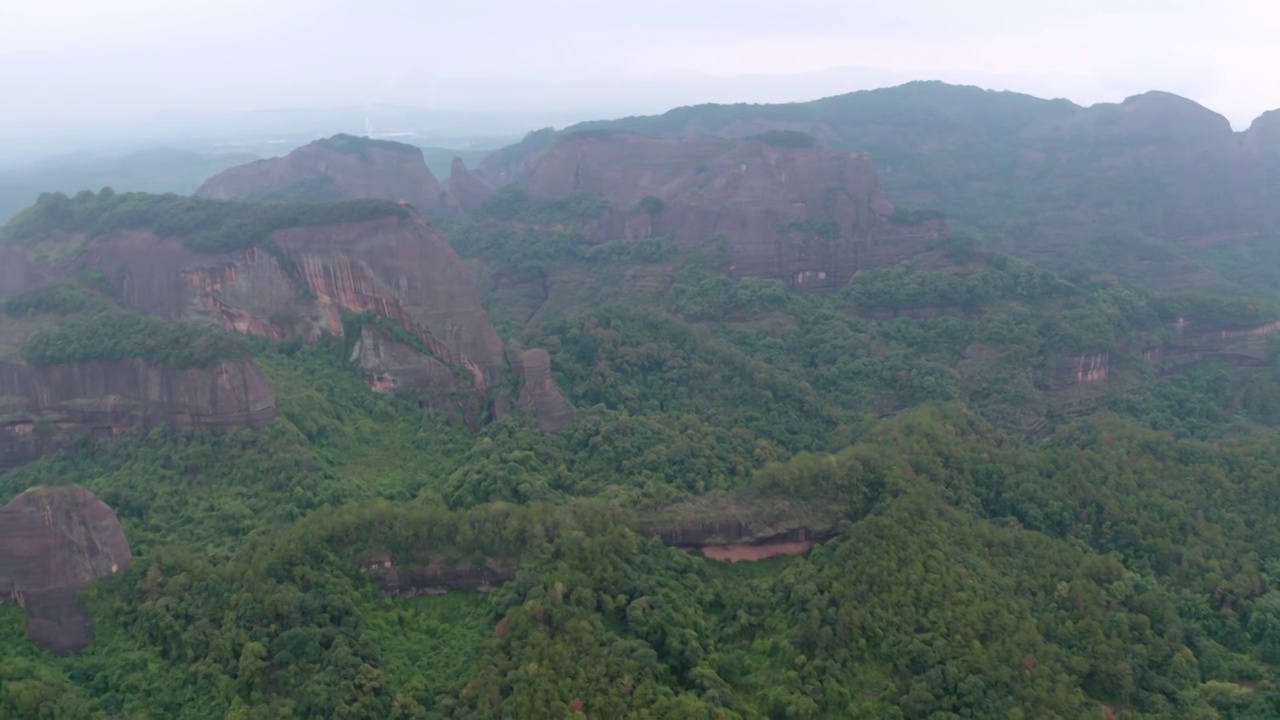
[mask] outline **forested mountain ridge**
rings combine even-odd
[[[520,180],[533,159],[557,137],[587,132],[627,131],[666,139],[712,136],[739,139],[776,131],[802,132],[836,148],[867,153],[877,162],[886,191],[896,204],[943,211],[959,230],[977,235],[997,249],[1058,269],[1082,267],[1111,272],[1149,287],[1178,288],[1197,286],[1272,288],[1277,278],[1256,266],[1274,264],[1270,249],[1280,224],[1275,208],[1280,197],[1280,143],[1276,142],[1276,113],[1263,114],[1246,132],[1234,132],[1223,117],[1187,99],[1158,91],[1085,108],[1064,101],[929,82],[915,83],[784,105],[705,105],[678,108],[662,115],[580,123],[558,133],[548,130],[530,134],[524,142],[492,154],[481,166],[481,175],[497,185]]]

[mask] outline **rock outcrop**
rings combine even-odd
[[[187,429],[222,429],[261,428],[276,418],[275,398],[260,368],[251,360],[224,360],[203,368],[186,369],[153,365],[139,359],[114,363],[95,362],[36,367],[17,361],[0,361],[0,472],[70,446],[80,437],[110,437],[134,429],[166,425]]]
[[[412,145],[345,135],[316,141],[295,150],[283,157],[260,160],[231,168],[207,180],[196,192],[197,197],[221,200],[284,201],[316,202],[349,199],[381,199],[395,201],[403,200],[423,210],[441,207],[443,189],[426,164],[420,149]]]
[[[578,193],[601,195],[607,200],[611,210],[589,232],[597,241],[671,235],[683,248],[694,248],[717,236],[725,237],[733,276],[781,279],[796,289],[839,288],[860,271],[898,262],[918,253],[946,232],[945,222],[935,219],[919,223],[902,222],[881,188],[874,162],[865,155],[834,150],[800,134],[737,140],[702,137],[679,140],[661,140],[628,133],[570,135],[560,140],[529,161],[522,183],[532,201],[552,201]]]
[[[16,601],[27,613],[29,637],[38,645],[57,654],[77,652],[92,642],[94,635],[92,618],[77,598],[77,593],[97,580],[124,571],[132,557],[129,545],[114,511],[86,489],[74,486],[32,488],[0,508],[0,601]]]
[[[761,559],[774,556],[800,554],[835,535],[838,522],[848,510],[822,503],[753,496],[737,493],[712,492],[699,497],[652,509],[640,517],[640,533],[646,537],[657,538],[665,544],[686,550],[699,552],[708,558],[734,561]]]
[[[426,564],[403,564],[388,556],[362,561],[361,571],[386,594],[411,596],[422,594],[437,594],[457,590],[488,592],[498,588],[515,577],[518,564],[514,559],[489,559],[480,565],[457,563],[434,562]]]
[[[446,192],[447,196],[446,205],[455,212],[464,214],[472,212],[480,207],[495,192],[492,185],[470,172],[465,166],[461,158],[453,157],[451,171],[447,183]]]
[[[370,325],[364,325],[352,351],[350,361],[364,371],[366,383],[375,391],[392,393],[416,400],[422,406],[443,412],[451,417],[462,421],[474,429],[479,427],[483,410],[482,403],[483,397],[475,392],[470,382],[461,381],[450,366],[393,337],[383,329]]]
[[[1110,377],[1110,352],[1086,352],[1077,354],[1066,354],[1059,357],[1051,366],[1051,381],[1054,389],[1063,389],[1071,387],[1091,385],[1104,382]]]
[[[496,381],[509,367],[506,349],[484,309],[472,276],[443,235],[416,213],[399,212],[366,221],[283,228],[271,234],[272,253],[256,247],[221,253],[194,252],[180,237],[160,237],[150,230],[122,232],[86,239],[69,238],[68,245],[79,248],[70,261],[32,264],[30,275],[0,275],[0,298],[30,289],[32,277],[52,278],[92,269],[114,282],[119,300],[137,311],[171,320],[217,325],[228,330],[279,339],[299,334],[311,341],[327,334],[361,333],[352,359],[364,369],[373,388],[414,394],[430,407],[441,409],[475,425],[500,389]],[[163,417],[178,425],[257,427],[275,411],[257,368],[224,363],[211,374],[165,375],[163,371],[134,364],[115,368],[53,368],[20,380],[31,388],[46,388],[39,406],[24,392],[10,391],[13,422],[33,439],[14,453],[15,461],[51,444],[44,435],[56,432],[32,421],[52,413],[55,430],[61,422],[69,437],[89,427],[121,428],[126,415],[142,426]],[[529,403],[547,432],[563,427],[573,410],[553,401],[560,397],[546,372],[530,385],[539,391]],[[387,319],[405,330],[426,353],[349,323],[365,313]],[[96,408],[106,402],[120,422],[89,415],[68,416],[64,409],[75,403]],[[25,258],[21,248],[7,247],[0,256]],[[40,376],[55,385],[40,385]]]
[[[541,349],[531,349],[520,353],[518,362],[513,364],[523,379],[520,396],[520,406],[535,418],[539,429],[545,433],[556,433],[571,424],[575,417],[574,408],[560,392],[551,377],[551,361],[548,351]]]
[[[297,333],[314,340],[324,333],[343,335],[343,313],[371,313],[391,319],[419,338],[443,363],[471,368],[476,388],[483,389],[505,364],[504,346],[485,313],[475,284],[445,237],[419,216],[390,217],[362,222],[277,230],[272,239],[284,253],[290,267],[283,267],[278,257],[255,248],[227,253],[209,254],[192,251],[178,238],[160,238],[150,232],[121,233],[96,239],[76,262],[119,277],[122,299],[136,310],[170,319],[212,323],[230,330],[280,339]]]

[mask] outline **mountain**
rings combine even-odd
[[[1268,290],[1277,278],[1257,268],[1280,224],[1272,208],[1280,190],[1273,173],[1280,148],[1267,134],[1265,121],[1243,133],[1234,133],[1225,118],[1181,97],[1155,92],[1086,108],[1064,101],[929,82],[916,82],[891,88],[857,92],[804,103],[773,105],[703,105],[680,108],[661,115],[582,123],[565,129],[559,136],[589,131],[627,131],[663,139],[714,136],[740,139],[771,131],[802,131],[833,147],[869,154],[878,163],[887,195],[906,207],[943,211],[957,229],[985,239],[993,246],[1056,269],[1079,268],[1103,269],[1151,287],[1236,286],[1241,280],[1252,290]],[[525,166],[556,135],[540,132],[489,157],[480,167],[482,176],[499,185],[523,177]]]
[[[231,168],[207,180],[195,192],[196,197],[219,200],[285,201],[318,202],[351,199],[377,199],[408,202],[423,210],[438,208],[442,202],[442,187],[425,163],[421,149],[402,143],[343,135],[336,135],[303,146],[280,158],[270,158]]]
[[[310,206],[240,204],[167,196],[86,192],[75,198],[48,194],[4,229],[4,273],[0,286],[10,317],[0,332],[11,355],[0,363],[0,379],[8,403],[3,448],[8,467],[69,445],[77,437],[165,425],[195,429],[261,428],[276,417],[275,400],[264,375],[232,333],[315,342],[326,336],[346,339],[371,388],[408,394],[475,427],[486,417],[507,415],[515,400],[504,376],[527,377],[524,406],[539,412],[539,425],[548,432],[562,428],[574,415],[549,379],[547,367],[509,353],[480,305],[477,290],[446,239],[416,213],[395,204],[372,202]]]
[[[629,133],[587,132],[563,137],[527,160],[516,186],[519,196],[495,198],[488,207],[491,213],[510,214],[522,197],[535,204],[565,203],[575,198],[599,198],[601,203],[584,234],[588,243],[670,237],[682,250],[696,250],[715,237],[724,237],[734,277],[777,278],[798,289],[839,288],[858,272],[901,261],[919,252],[946,233],[943,221],[912,222],[897,213],[881,188],[873,160],[864,155],[832,150],[801,133],[775,132],[739,141],[705,137],[680,140],[659,140]]]

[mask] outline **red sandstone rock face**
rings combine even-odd
[[[551,377],[551,361],[548,352],[542,349],[533,349],[522,352],[517,370],[522,374],[524,380],[520,395],[520,406],[531,411],[536,420],[539,429],[546,433],[556,433],[570,425],[575,417],[574,409],[559,391]]]
[[[446,204],[453,211],[459,213],[469,213],[480,207],[494,192],[494,188],[490,184],[468,171],[460,158],[454,156],[446,189],[447,197]]]
[[[276,417],[275,398],[260,368],[251,360],[221,361],[205,368],[185,369],[151,365],[139,359],[116,363],[77,363],[36,368],[17,361],[0,362],[0,447],[0,471],[7,470],[47,454],[70,447],[78,437],[110,437],[133,429],[169,425],[187,429],[222,430],[263,427]]]
[[[283,157],[256,161],[229,169],[206,181],[196,192],[197,197],[221,200],[275,200],[311,202],[346,199],[367,199],[404,200],[421,209],[432,209],[441,205],[443,188],[426,165],[420,149],[410,145],[345,136],[337,136],[301,147]]]
[[[381,329],[366,325],[353,349],[350,361],[364,371],[366,383],[375,391],[392,393],[416,400],[421,406],[441,411],[455,420],[461,420],[474,429],[480,426],[484,396],[475,392],[471,383],[460,382],[449,366],[390,336]]]
[[[256,249],[210,254],[193,253],[179,238],[161,238],[150,232],[120,233],[70,245],[84,246],[70,261],[35,263],[10,246],[0,250],[0,268],[23,270],[0,273],[0,298],[29,290],[60,275],[91,265],[115,281],[125,305],[160,318],[218,325],[231,331],[281,339],[297,332],[313,341],[323,332],[343,334],[342,310],[374,313],[398,322],[434,353],[434,359],[386,338],[372,338],[357,358],[373,388],[411,392],[427,405],[461,417],[475,428],[493,394],[493,381],[507,365],[506,349],[485,312],[471,275],[444,236],[418,216],[283,230],[273,237],[297,272],[286,274],[274,256]],[[183,428],[259,428],[275,418],[275,399],[256,364],[249,360],[187,371],[140,363],[62,365],[36,369],[16,361],[0,365],[0,472],[67,446],[79,436],[110,437],[132,428],[168,424]],[[545,432],[555,432],[572,420],[572,410],[555,389],[546,370],[529,386],[540,390],[528,401]],[[456,382],[452,368],[465,368],[471,382]]]
[[[721,545],[705,546],[701,548],[702,555],[708,559],[732,562],[751,562],[779,556],[797,556],[806,554],[815,545],[813,540],[770,543],[759,545]]]
[[[472,277],[444,235],[417,217],[410,219],[390,218],[367,222],[277,231],[274,238],[301,270],[306,283],[317,296],[316,304],[332,332],[341,333],[339,307],[358,312],[369,311],[394,319],[416,334],[448,364],[470,367],[481,390],[505,364],[504,347],[484,309]]]
[[[784,147],[753,139],[729,140],[707,137],[678,140],[661,140],[625,133],[568,136],[529,161],[523,182],[532,200],[554,200],[577,192],[603,195],[613,209],[594,231],[595,240],[672,235],[681,247],[693,248],[719,235],[726,238],[735,276],[775,278],[801,289],[838,288],[858,271],[898,262],[922,251],[927,244],[946,233],[941,221],[909,227],[892,221],[894,209],[881,190],[874,163],[865,155],[837,151],[824,146]]]
[[[131,561],[131,551],[114,511],[87,490],[74,486],[32,488],[0,508],[0,601],[11,600],[23,605],[28,615],[28,634],[39,646],[59,654],[79,651],[93,640],[92,619],[76,598],[76,593],[101,578],[123,571]]]
[[[343,334],[342,311],[369,312],[392,319],[420,340],[434,355],[409,364],[404,357],[417,352],[406,345],[381,358],[365,353],[356,357],[376,390],[390,377],[399,377],[399,391],[430,393],[429,405],[477,424],[497,378],[507,364],[505,347],[485,312],[472,276],[442,233],[415,215],[352,223],[284,229],[272,237],[296,271],[286,273],[276,257],[256,248],[220,254],[195,253],[178,238],[162,238],[147,230],[93,238],[67,263],[32,263],[13,248],[0,249],[0,267],[8,256],[27,263],[28,274],[0,274],[0,298],[28,290],[52,277],[92,266],[117,283],[123,302],[141,312],[171,320],[215,324],[229,330],[280,339],[297,333],[314,340],[324,332]],[[147,427],[165,422],[183,427],[259,427],[274,417],[274,400],[257,366],[250,361],[197,371],[172,371],[136,363],[59,367],[36,371],[21,364],[0,365],[0,392],[7,372],[15,389],[6,393],[15,420],[7,434],[0,432],[0,468],[31,460],[79,435],[112,434],[136,425]],[[549,372],[533,384],[542,389],[531,404],[544,430],[554,432],[572,420],[572,410],[551,384]],[[469,381],[446,387],[441,377],[453,378],[452,367],[465,368]]]
[[[1051,369],[1052,384],[1055,389],[1062,389],[1075,386],[1084,386],[1105,382],[1110,375],[1110,366],[1111,354],[1108,352],[1066,354],[1058,358]]]
[[[367,311],[393,319],[423,340],[445,363],[473,367],[477,387],[483,389],[505,364],[504,346],[484,311],[472,277],[445,237],[423,219],[391,217],[366,222],[284,229],[272,236],[298,270],[296,277],[286,274],[274,257],[256,248],[221,254],[199,254],[187,248],[179,238],[160,238],[149,232],[123,233],[96,239],[77,259],[77,264],[89,265],[120,281],[123,300],[139,311],[169,319],[213,323],[226,329],[279,339],[298,332],[313,340],[325,331],[339,336],[343,331],[341,315],[343,309],[358,313]]]

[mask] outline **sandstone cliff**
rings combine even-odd
[[[342,135],[330,138],[316,141],[293,151],[284,157],[260,160],[228,169],[206,181],[196,192],[197,197],[221,200],[281,201],[315,202],[348,199],[365,199],[404,200],[423,210],[441,206],[443,188],[427,166],[419,148],[401,143]]]
[[[15,601],[27,611],[29,637],[41,647],[59,654],[80,651],[94,639],[92,619],[75,594],[101,578],[123,571],[131,561],[131,551],[115,513],[90,492],[76,486],[32,488],[0,508],[0,601]]]
[[[541,349],[531,349],[518,354],[512,365],[522,379],[520,398],[520,406],[534,417],[540,430],[547,433],[557,433],[572,423],[575,417],[574,408],[560,392],[551,377],[551,361],[548,351]]]
[[[700,553],[710,559],[735,561],[761,559],[778,555],[794,555],[806,552],[815,545],[836,535],[838,522],[848,513],[849,508],[838,508],[821,501],[804,501],[739,493],[712,492],[705,495],[648,510],[640,515],[640,531],[643,536],[660,539],[664,544]]]
[[[477,209],[495,192],[492,185],[470,172],[465,166],[461,158],[453,157],[451,171],[447,183],[447,206],[456,213],[470,213]]]
[[[257,246],[226,252],[196,252],[180,237],[161,237],[149,229],[64,238],[64,244],[75,249],[68,259],[39,262],[30,260],[28,247],[6,246],[0,253],[27,265],[30,273],[0,275],[0,299],[31,288],[32,279],[72,275],[90,269],[111,280],[120,301],[138,311],[167,319],[218,325],[224,329],[279,339],[298,334],[313,341],[325,333],[363,332],[358,324],[348,328],[348,319],[366,313],[388,319],[403,329],[427,355],[408,347],[392,347],[371,335],[352,357],[368,374],[371,386],[387,390],[386,377],[397,377],[396,390],[434,396],[423,403],[454,413],[475,425],[489,401],[498,401],[496,380],[509,367],[506,349],[485,312],[472,276],[441,233],[416,214],[400,212],[369,220],[279,228],[270,234],[271,253]],[[217,381],[245,389],[238,405],[222,395],[197,398],[193,387],[221,388],[212,375],[202,379],[128,381],[114,369],[115,385],[98,383],[87,389],[53,389],[54,402],[94,403],[99,396],[114,398],[113,411],[146,426],[156,416],[204,427],[226,409],[226,426],[255,427],[269,412],[257,378],[236,383],[226,379],[228,371],[249,377],[258,371],[249,364],[217,374]],[[534,411],[551,413],[538,422],[547,431],[564,426],[565,407],[531,404]],[[52,430],[30,430],[31,441],[15,452],[15,460],[40,452],[54,441],[41,439]],[[78,416],[54,421],[77,423],[64,427],[72,435],[97,420]],[[13,419],[22,428],[48,411],[43,405]],[[51,383],[74,382],[76,377],[48,375]],[[205,399],[219,403],[204,411]],[[123,425],[104,421],[104,425],[118,429]],[[12,401],[15,408],[30,399]],[[549,374],[537,382],[550,384]]]
[[[713,237],[724,236],[735,276],[779,279],[800,290],[839,287],[858,271],[903,261],[946,233],[941,220],[912,224],[901,222],[880,186],[874,162],[868,156],[834,150],[800,134],[735,140],[704,137],[679,140],[661,140],[628,133],[571,135],[560,140],[529,161],[522,183],[532,201],[551,201],[578,193],[601,195],[611,208],[589,233],[597,241],[671,235],[684,248],[695,248]]]
[[[119,233],[95,239],[75,262],[118,278],[122,300],[138,311],[170,319],[212,323],[230,330],[276,338],[298,333],[315,340],[322,333],[343,334],[343,312],[369,312],[392,319],[416,336],[444,363],[471,368],[476,388],[483,389],[505,364],[504,346],[485,313],[473,281],[445,237],[419,216],[389,217],[363,222],[291,228],[276,231],[272,238],[289,264],[283,268],[279,257],[256,248],[213,254],[194,252],[178,238],[161,238],[149,231]]]
[[[185,429],[261,428],[276,417],[275,399],[260,368],[250,360],[222,361],[206,368],[184,369],[152,365],[139,359],[116,363],[77,363],[35,368],[18,361],[0,361],[0,472],[72,445],[79,437],[109,437],[132,429],[169,425]]]

